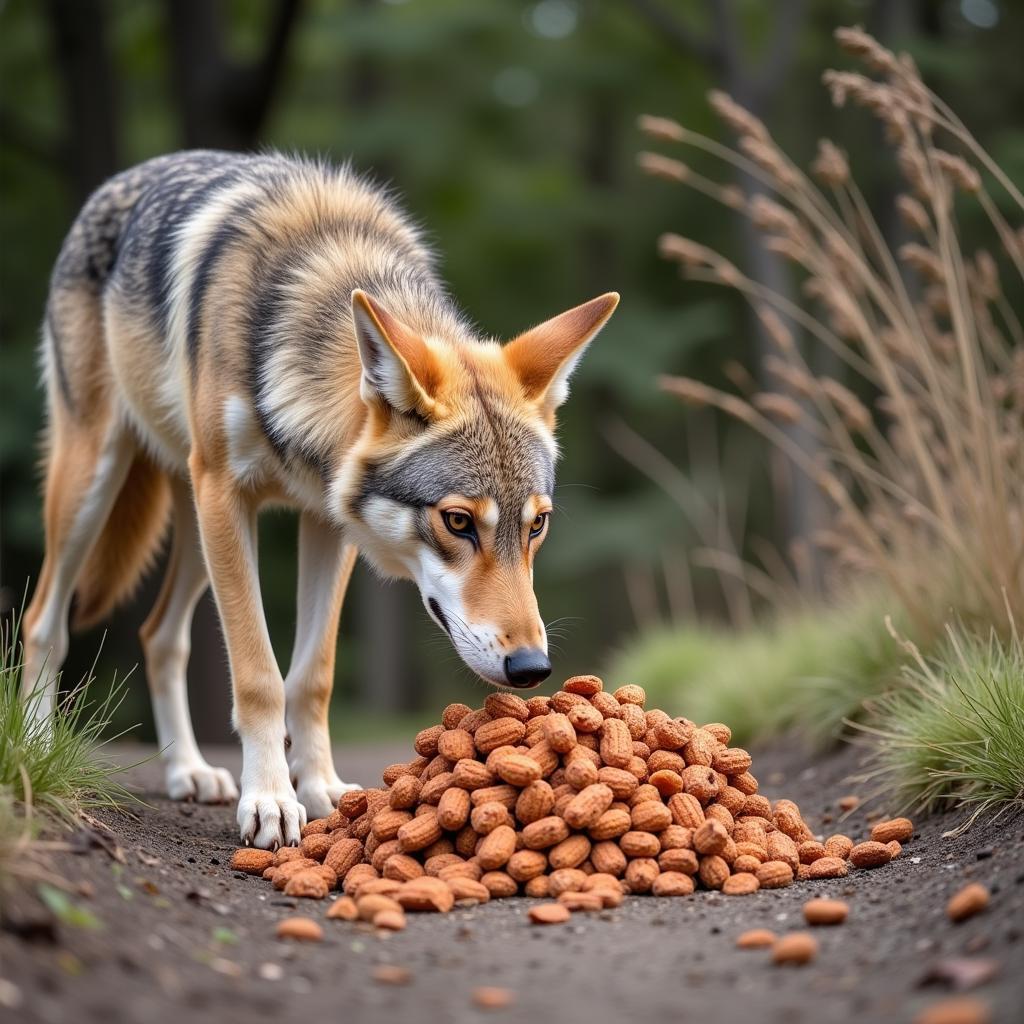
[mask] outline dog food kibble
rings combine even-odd
[[[303,917],[291,917],[283,920],[277,925],[277,934],[278,938],[310,942],[320,942],[323,937],[323,930],[317,922],[309,918]]]
[[[502,1009],[512,1004],[515,1000],[515,994],[510,990],[505,988],[490,986],[484,986],[474,989],[472,996],[473,1002],[477,1007],[484,1009]]]
[[[952,997],[933,1004],[922,1011],[914,1020],[914,1024],[989,1024],[992,1018],[991,1010],[986,1002],[972,997]]]
[[[392,910],[384,909],[377,912],[372,919],[372,924],[377,928],[392,931],[404,930],[406,926],[406,918],[404,912]]]
[[[359,919],[359,912],[355,901],[349,896],[343,896],[330,906],[326,914],[327,919],[337,919],[349,921],[353,921]]]
[[[772,945],[772,960],[779,965],[803,965],[813,960],[818,951],[817,941],[807,932],[794,932],[781,937]]]
[[[777,938],[774,932],[767,929],[753,929],[744,932],[739,935],[736,941],[737,947],[741,949],[754,949],[765,948],[773,946]]]
[[[275,856],[274,852],[247,847],[235,850],[229,865],[232,870],[254,875],[262,875],[265,870],[273,865],[275,861]]]
[[[947,905],[947,916],[954,922],[960,922],[980,912],[986,908],[989,902],[990,896],[989,890],[979,883],[969,883],[952,896]]]
[[[885,844],[895,841],[902,843],[913,837],[914,827],[912,822],[904,817],[879,822],[873,825],[870,835],[871,840]]]
[[[814,899],[807,902],[803,908],[804,917],[809,925],[838,925],[845,921],[849,912],[849,906],[845,901],[834,899]]]
[[[407,968],[390,964],[381,964],[374,967],[372,974],[373,979],[379,983],[393,985],[408,985],[412,979],[412,972]]]
[[[544,925],[562,923],[570,919],[570,909],[563,903],[545,903],[531,907],[529,911],[529,918],[532,923]]]
[[[845,835],[815,836],[792,800],[769,801],[760,791],[748,752],[731,744],[731,730],[721,722],[704,725],[645,706],[645,692],[631,684],[608,692],[598,677],[574,676],[556,694],[525,699],[508,692],[490,693],[481,709],[449,704],[437,725],[416,734],[413,759],[386,767],[382,787],[346,792],[328,817],[307,823],[299,849],[235,851],[230,869],[264,877],[290,897],[322,899],[335,888],[345,893],[326,912],[331,920],[368,922],[380,929],[404,929],[408,913],[442,912],[518,895],[551,901],[528,909],[533,923],[562,923],[573,913],[615,908],[630,894],[683,900],[702,888],[731,897],[846,875],[850,867],[871,868],[888,862],[913,834],[913,824],[904,817],[876,822],[869,840],[857,844]],[[778,962],[796,962],[814,939],[797,933],[776,943]],[[840,901],[812,901],[804,911],[810,924],[840,921]],[[308,919],[292,918],[278,926],[282,937],[314,939]],[[775,941],[756,931],[740,937],[739,946]]]
[[[888,863],[892,858],[892,852],[885,844],[875,841],[867,841],[854,846],[850,853],[850,860],[857,868],[874,868]]]

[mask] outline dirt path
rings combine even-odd
[[[151,805],[131,817],[105,814],[125,854],[122,866],[100,847],[58,857],[58,869],[92,896],[78,899],[101,923],[96,931],[59,924],[53,939],[0,933],[0,1019],[53,1022],[258,1022],[276,1020],[375,1022],[476,1021],[488,1016],[512,1022],[660,1020],[829,1024],[834,1021],[911,1021],[918,1010],[948,993],[945,984],[923,985],[932,967],[955,956],[994,964],[995,976],[971,992],[989,1003],[996,1023],[1019,1021],[1024,998],[1024,815],[978,828],[965,840],[941,839],[949,819],[928,821],[897,862],[875,871],[738,898],[706,893],[679,900],[636,898],[598,916],[575,915],[565,927],[539,928],[526,922],[527,900],[504,901],[443,916],[411,916],[408,931],[383,937],[342,922],[327,922],[322,945],[288,945],[273,938],[276,921],[296,912],[296,904],[257,879],[236,876],[225,867],[235,843],[232,810],[175,805],[156,796],[159,767],[148,763],[131,774]],[[765,952],[734,949],[735,936],[749,927],[801,928],[801,905],[812,894],[840,895],[851,903],[851,918],[841,928],[817,931],[822,951],[814,964],[800,969],[773,968]],[[754,759],[766,795],[796,798],[813,828],[837,829],[821,822],[852,764],[849,752],[808,763],[790,750],[775,750]],[[988,911],[956,927],[945,920],[947,895],[969,878],[987,883],[995,895]],[[401,748],[345,748],[337,760],[344,777],[371,785],[385,764],[408,756]],[[515,1004],[499,1012],[475,1009],[470,993],[481,984],[504,986],[516,992]],[[399,964],[412,972],[404,986],[384,985],[370,976],[379,964]],[[866,833],[863,817],[856,814],[840,829],[856,837]],[[213,752],[218,762],[238,768],[235,752]],[[306,903],[298,910],[320,918],[325,906]]]

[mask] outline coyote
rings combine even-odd
[[[174,535],[161,593],[140,634],[170,797],[220,803],[239,797],[231,774],[204,761],[191,730],[185,678],[192,612],[207,584],[212,586],[227,645],[233,691],[233,721],[244,750],[237,817],[242,840],[267,849],[298,842],[305,818],[326,815],[347,787],[334,771],[328,728],[338,618],[358,551],[382,576],[413,579],[429,612],[471,670],[493,685],[532,688],[550,673],[545,630],[532,589],[533,559],[548,530],[556,453],[555,416],[581,354],[613,312],[619,297],[610,292],[535,327],[504,345],[479,334],[447,296],[422,235],[387,194],[348,168],[286,157],[197,151],[159,157],[115,176],[89,198],[63,245],[52,278],[41,343],[47,402],[44,565],[25,622],[26,681],[43,688],[33,706],[40,716],[51,710],[69,630],[98,622],[130,592],[159,549],[169,519]],[[274,658],[261,601],[257,568],[256,515],[268,503],[299,509],[297,628],[290,668],[284,679]]]

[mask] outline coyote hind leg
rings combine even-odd
[[[173,500],[173,540],[165,577],[157,600],[140,633],[158,740],[165,763],[166,784],[169,796],[176,800],[194,799],[202,803],[224,803],[237,800],[238,792],[231,774],[226,769],[210,766],[202,756],[195,740],[188,703],[186,671],[190,652],[191,625],[195,606],[208,584],[188,481],[174,479],[171,485]]]
[[[41,575],[24,620],[25,654],[23,689],[36,719],[48,719],[54,705],[57,691],[57,677],[68,648],[68,617],[76,581],[95,541],[101,533],[131,465],[136,443],[119,424],[107,427],[62,428],[55,425],[49,454],[44,515],[46,540],[46,551]]]

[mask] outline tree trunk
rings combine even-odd
[[[211,147],[246,151],[259,143],[261,131],[281,82],[289,43],[301,11],[301,0],[276,0],[260,58],[245,66],[232,62],[226,51],[223,3],[219,0],[165,0],[170,56],[172,90],[178,106],[184,144],[188,147]]]
[[[49,0],[49,25],[65,112],[63,156],[76,205],[80,205],[95,188],[119,169],[118,113],[114,77],[108,43],[107,6],[103,0]]]

